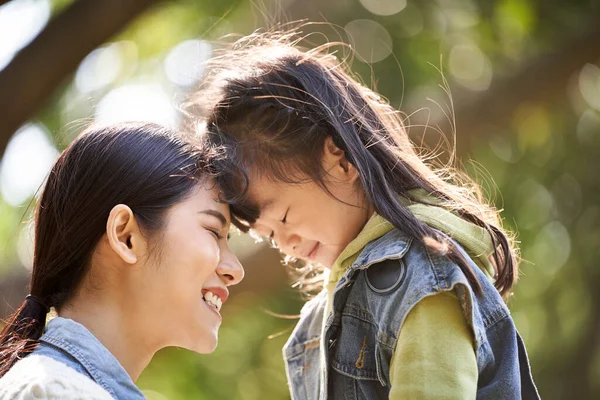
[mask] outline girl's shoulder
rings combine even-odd
[[[32,354],[17,362],[0,380],[0,399],[7,400],[26,398],[31,398],[43,400],[58,399],[72,400],[79,399],[104,400],[112,400],[112,396],[96,383],[87,377],[62,363],[46,356]]]

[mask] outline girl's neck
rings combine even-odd
[[[71,319],[81,324],[95,336],[121,364],[131,378],[135,382],[149,363],[159,346],[152,346],[145,334],[140,330],[140,326],[121,302],[107,300],[107,296],[100,299],[94,299],[88,294],[85,299],[77,298],[61,309],[59,315],[62,317]]]

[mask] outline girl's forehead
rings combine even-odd
[[[273,180],[266,177],[250,177],[248,189],[248,198],[250,202],[261,208],[271,205],[279,197],[286,191],[285,185],[278,183]]]

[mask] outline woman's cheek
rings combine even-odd
[[[207,268],[216,269],[220,259],[220,252],[221,250],[219,242],[214,238],[210,236],[209,241],[206,246],[202,246],[201,250],[203,258],[205,259],[204,264]]]

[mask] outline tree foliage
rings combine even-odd
[[[548,399],[591,399],[600,397],[600,287],[600,184],[596,174],[600,169],[600,60],[599,4],[591,0],[549,2],[538,0],[444,0],[407,3],[400,11],[387,15],[373,4],[405,4],[401,2],[364,0],[262,2],[189,0],[167,1],[53,1],[53,16],[46,28],[0,72],[0,141],[3,149],[12,133],[28,120],[44,128],[60,150],[83,122],[102,115],[109,97],[124,94],[123,88],[145,88],[149,94],[161,92],[175,104],[194,83],[174,84],[166,67],[177,46],[190,40],[199,47],[229,33],[247,33],[264,24],[303,18],[329,22],[305,28],[313,44],[335,39],[351,43],[357,54],[351,65],[358,76],[407,114],[406,124],[414,140],[435,145],[452,136],[455,111],[456,144],[460,163],[481,183],[496,206],[503,209],[505,224],[516,232],[522,250],[521,277],[509,306],[526,343],[542,398]],[[205,357],[172,348],[159,354],[138,382],[150,399],[218,398],[247,399],[288,399],[280,349],[295,321],[276,317],[264,310],[291,315],[298,312],[301,297],[290,291],[275,257],[245,240],[235,244],[246,262],[248,281],[227,306],[218,350]],[[5,185],[2,181],[0,205],[0,267],[1,295],[14,305],[27,291],[22,285],[27,257],[20,228],[24,206],[7,203]],[[83,72],[90,69],[106,80],[89,80]],[[340,49],[339,57],[352,55]],[[21,282],[11,289],[10,282]],[[436,132],[437,125],[445,135]]]

